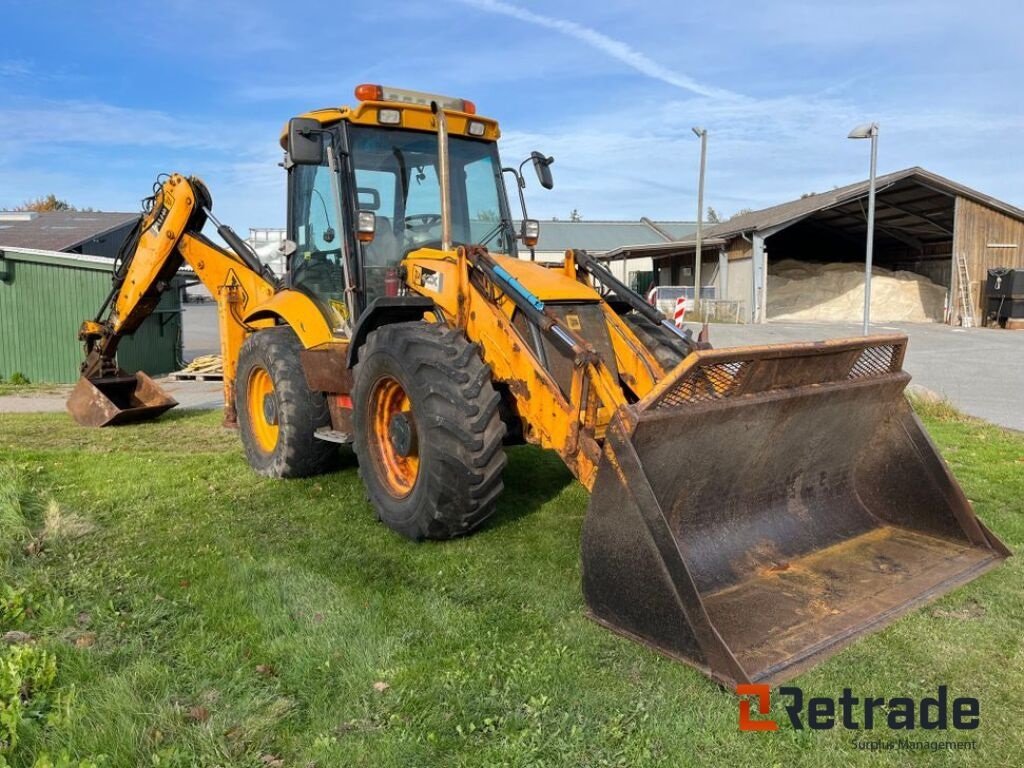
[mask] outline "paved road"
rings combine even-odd
[[[184,304],[183,319],[184,357],[186,362],[202,355],[220,353],[217,311],[215,302],[198,304]]]
[[[164,378],[154,379],[159,386],[178,402],[180,408],[205,410],[220,408],[223,402],[222,382],[175,381]],[[46,390],[22,394],[0,396],[0,413],[60,412],[65,410],[65,403],[72,387],[61,385]]]
[[[913,382],[946,398],[965,413],[1014,429],[1024,430],[1024,332],[984,328],[972,329],[952,328],[944,325],[903,323],[872,327],[873,333],[903,333],[909,336],[905,368],[913,377]],[[709,339],[715,347],[797,341],[809,341],[861,335],[861,324],[831,323],[770,323],[762,325],[712,325]]]
[[[906,333],[910,338],[905,365],[916,384],[945,397],[966,413],[1018,430],[1024,430],[1024,333],[991,329],[960,329],[934,324],[896,324],[873,327],[874,332]],[[764,325],[712,325],[711,342],[717,347],[860,336],[860,326],[856,324],[771,323]],[[216,307],[212,304],[187,305],[184,317],[185,358],[189,360],[199,355],[219,352]],[[221,405],[220,383],[168,382],[162,384],[185,408],[215,408]],[[0,397],[0,411],[62,410],[64,394],[59,391],[55,394]]]

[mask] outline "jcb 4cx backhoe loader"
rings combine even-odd
[[[539,226],[525,215],[520,171],[500,166],[497,150],[498,126],[466,101],[366,84],[356,89],[357,106],[319,110],[291,120],[282,135],[289,196],[286,274],[273,275],[233,232],[212,219],[210,196],[199,179],[175,175],[160,179],[116,270],[109,302],[80,330],[88,355],[68,409],[81,424],[100,426],[155,416],[176,404],[142,373],[127,374],[116,366],[116,344],[148,315],[184,261],[217,298],[223,355],[226,422],[237,425],[248,461],[259,474],[284,478],[327,471],[340,443],[352,443],[372,503],[384,523],[409,539],[445,539],[475,530],[493,513],[502,490],[503,444],[526,441],[556,451],[592,496],[582,533],[583,592],[593,619],[700,669],[721,683],[781,681],[902,613],[980,575],[1010,554],[979,520],[902,395],[910,376],[901,370],[907,339],[902,336],[715,350],[680,331],[584,251],[568,251],[555,267],[517,258],[517,247],[535,245]],[[514,228],[502,179],[507,171],[520,191],[524,224]],[[542,186],[551,187],[550,158],[531,155]],[[221,248],[199,233],[209,219],[232,249]]]

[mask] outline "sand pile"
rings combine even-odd
[[[771,265],[769,269],[767,314],[769,319],[800,321],[823,321],[856,322],[863,318],[863,301],[864,267],[855,263],[819,264],[786,259]],[[942,322],[946,288],[921,275],[907,271],[894,271],[874,266],[872,283],[871,320],[877,322]]]

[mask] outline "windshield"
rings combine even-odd
[[[387,276],[410,251],[426,246],[439,247],[441,240],[441,213],[437,161],[437,138],[435,134],[353,125],[350,129],[350,152],[357,190],[358,209],[376,214],[376,229],[373,242],[363,245],[364,284],[367,302],[385,294]],[[500,164],[495,143],[449,136],[452,240],[454,244],[484,244],[493,252],[514,254],[515,241],[505,205]]]

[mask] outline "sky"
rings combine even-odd
[[[709,134],[705,202],[726,216],[867,178],[869,143],[845,138],[854,125],[879,122],[879,173],[919,165],[1024,208],[1024,45],[1024,4],[1013,2],[783,0],[692,2],[441,0],[305,3],[246,0],[179,0],[84,3],[0,0],[0,209],[52,193],[80,207],[134,212],[160,172],[202,176],[213,193],[215,214],[238,230],[285,225],[285,174],[277,136],[288,118],[312,108],[353,103],[353,86],[367,81],[464,97],[502,125],[502,160],[516,164],[534,149],[555,157],[555,188],[548,192],[528,178],[527,199],[534,218],[567,218],[574,208],[585,219],[695,219],[700,144],[690,127],[703,125]]]

